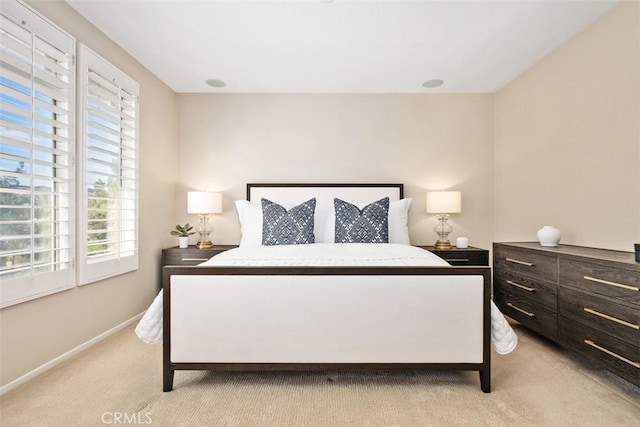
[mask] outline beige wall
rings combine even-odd
[[[20,304],[0,310],[1,331],[0,338],[0,384],[4,385],[144,311],[157,291],[161,248],[174,243],[168,232],[175,225],[175,221],[176,131],[176,104],[175,93],[62,1],[32,2],[31,5],[45,16],[134,78],[140,83],[140,235],[140,267],[137,271],[110,279]]]
[[[639,2],[623,2],[595,23],[511,83],[496,95],[495,191],[496,197],[495,211],[496,241],[535,240],[537,230],[543,225],[553,225],[562,230],[562,243],[632,251],[634,242],[640,242],[640,50]]]
[[[436,219],[425,214],[425,190],[430,189],[455,189],[463,192],[463,213],[450,218],[454,231],[451,237],[467,235],[472,245],[488,247],[493,238],[493,95],[244,95],[178,94],[179,179],[176,202],[176,217],[182,222],[198,220],[186,214],[186,190],[218,190],[224,192],[224,213],[214,218],[214,243],[238,243],[240,234],[233,200],[245,198],[247,182],[397,182],[405,184],[405,196],[414,198],[410,219],[412,244],[434,244]]]

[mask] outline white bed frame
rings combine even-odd
[[[486,267],[163,267],[164,310],[163,391],[172,391],[175,370],[247,370],[426,369],[479,370],[482,391],[490,393],[490,269]],[[304,202],[310,194],[318,198],[317,212],[326,208],[326,202],[334,196],[350,200],[361,198],[365,201],[387,196],[393,201],[403,197],[402,184],[247,184],[247,198],[254,201],[264,196],[283,205]]]

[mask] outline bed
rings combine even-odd
[[[162,273],[163,293],[154,303],[162,305],[163,391],[172,391],[175,370],[349,370],[426,369],[479,371],[481,391],[489,393],[491,389],[491,340],[497,330],[507,341],[502,347],[512,349],[516,340],[504,318],[492,327],[492,317],[497,309],[491,304],[490,267],[454,267],[429,252],[408,244],[407,213],[412,200],[403,198],[403,185],[396,184],[247,184],[247,201],[236,201],[242,232],[240,248],[225,252],[196,267],[165,266]],[[344,219],[339,213],[339,201],[364,216],[372,202],[388,199],[388,243],[332,243]],[[315,210],[311,226],[315,240],[313,244],[262,244],[257,234],[265,238],[272,226],[265,219],[272,201],[282,212],[291,212],[312,198]]]

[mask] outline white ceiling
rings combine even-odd
[[[550,0],[525,1],[515,0],[489,1],[382,1],[312,0],[287,1],[141,0],[65,0],[75,9],[143,64],[176,92],[257,93],[476,93],[495,92],[608,11],[617,1],[592,0],[582,1]],[[425,89],[421,83],[431,79],[443,79],[445,84],[435,89]],[[223,80],[228,84],[223,88],[211,88],[204,81],[211,78]]]

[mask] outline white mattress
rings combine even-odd
[[[414,246],[399,244],[372,244],[352,243],[338,244],[319,243],[304,245],[258,246],[237,248],[223,252],[200,265],[205,266],[450,266],[446,261],[430,252]]]

